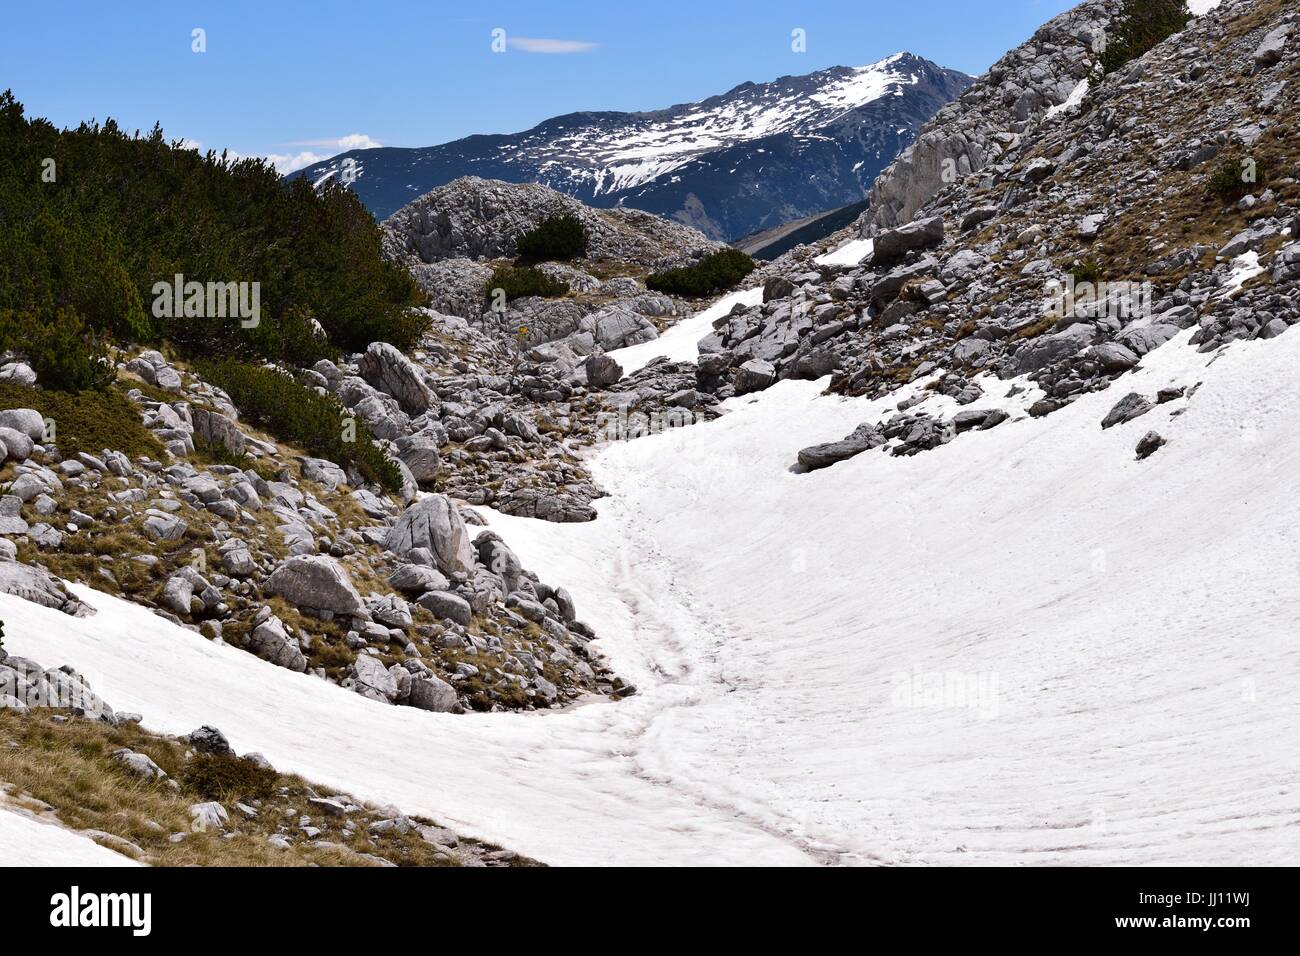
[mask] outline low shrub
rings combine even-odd
[[[587,237],[585,228],[576,217],[566,215],[547,218],[535,228],[521,236],[517,242],[518,256],[525,261],[537,262],[549,260],[564,261],[580,258],[586,255]]]
[[[229,754],[204,753],[196,755],[185,766],[179,775],[181,785],[204,799],[228,803],[236,801],[263,800],[271,797],[279,778],[275,771],[243,758]]]
[[[498,290],[504,295],[506,301],[532,296],[551,298],[565,296],[571,289],[566,282],[547,275],[536,268],[528,267],[501,266],[496,268],[485,286],[485,297],[490,303],[498,297]]]
[[[27,387],[11,383],[0,383],[0,408],[33,408],[54,425],[53,441],[64,456],[73,456],[82,451],[99,456],[105,448],[122,452],[130,457],[145,455],[158,460],[162,459],[163,449],[157,438],[144,427],[139,409],[119,387],[75,392],[65,392]]]
[[[1101,267],[1095,258],[1090,257],[1074,264],[1071,269],[1071,275],[1076,283],[1095,283],[1099,280],[1101,273]]]
[[[401,488],[401,474],[397,467],[376,443],[368,426],[356,418],[332,396],[322,395],[295,380],[283,370],[225,359],[202,361],[195,367],[200,376],[226,392],[245,420],[269,432],[284,442],[302,447],[311,454],[344,465],[353,464],[367,480],[375,482],[391,492]]]
[[[1207,192],[1225,204],[1234,203],[1249,193],[1257,186],[1258,174],[1255,167],[1246,165],[1250,162],[1239,157],[1226,158],[1212,175],[1207,185]],[[1252,175],[1248,180],[1247,173],[1248,168],[1252,171]]]
[[[730,289],[736,285],[757,267],[751,256],[734,249],[723,249],[705,256],[693,265],[651,274],[646,280],[646,286],[652,290],[687,297],[701,297]]]
[[[69,392],[105,388],[116,376],[109,356],[106,336],[88,328],[79,314],[69,308],[60,308],[48,318],[39,317],[36,313],[0,309],[0,351],[12,351],[25,357],[44,387]]]
[[[1106,36],[1106,45],[1100,56],[1100,62],[1105,73],[1113,72],[1132,60],[1144,54],[1166,38],[1183,30],[1192,16],[1184,0],[1125,0],[1120,12],[1111,22],[1111,27]]]

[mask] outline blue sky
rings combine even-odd
[[[167,134],[213,148],[276,157],[286,167],[357,145],[423,146],[477,133],[518,131],[554,115],[572,111],[653,109],[720,93],[746,80],[762,81],[837,65],[863,65],[903,49],[976,75],[1045,21],[1073,4],[1068,0],[705,0],[628,3],[621,0],[570,0],[470,3],[347,0],[224,2],[75,1],[7,5],[0,42],[0,88],[10,86],[29,111],[64,126],[112,115],[127,129],[147,129],[159,120]],[[206,31],[206,53],[191,51],[194,28]],[[807,52],[792,52],[791,32],[805,30]],[[493,29],[504,30],[506,53],[492,53]]]

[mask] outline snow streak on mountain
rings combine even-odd
[[[540,182],[597,206],[627,205],[676,218],[718,239],[734,239],[774,225],[864,199],[876,175],[911,142],[920,125],[970,84],[972,78],[906,53],[899,53],[865,67],[835,67],[803,76],[788,76],[763,84],[745,83],[720,96],[650,112],[580,112],[557,117],[519,134],[475,136],[427,148],[385,148],[347,152],[295,173],[319,182],[340,174],[346,163],[355,176],[354,188],[376,218],[382,219],[413,199],[460,176],[471,175],[514,182]]]

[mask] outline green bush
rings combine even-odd
[[[1090,257],[1074,264],[1071,269],[1071,275],[1076,283],[1095,283],[1099,280],[1102,270],[1095,258]]]
[[[1144,54],[1166,38],[1184,29],[1191,16],[1185,0],[1125,0],[1119,13],[1112,21],[1106,36],[1106,46],[1099,59],[1105,73],[1112,73],[1131,60]]]
[[[390,492],[401,488],[401,472],[376,443],[368,427],[357,419],[332,396],[323,395],[298,382],[283,370],[226,360],[200,361],[195,367],[200,377],[225,391],[239,410],[243,419],[269,432],[282,441],[302,447],[312,455],[344,465],[353,464],[368,481],[374,481]]]
[[[1247,181],[1245,174],[1246,170],[1241,157],[1230,157],[1225,159],[1212,175],[1207,185],[1207,191],[1225,204],[1234,203],[1252,191],[1258,184],[1258,170],[1251,181]]]
[[[724,249],[707,255],[691,266],[672,269],[650,275],[646,280],[646,286],[652,290],[687,297],[700,297],[731,289],[747,276],[756,266],[753,260],[743,252],[733,249]]]
[[[228,803],[236,801],[263,800],[271,797],[279,780],[278,774],[273,770],[246,759],[230,754],[200,753],[190,759],[178,776],[182,786],[206,800],[213,800]]]
[[[79,451],[98,455],[106,448],[119,451],[131,457],[145,455],[160,461],[164,451],[159,441],[143,424],[139,408],[120,387],[72,392],[33,388],[0,381],[0,408],[32,408],[54,424],[54,442],[64,456],[75,456]]]
[[[537,262],[549,260],[566,261],[586,256],[587,244],[586,230],[576,217],[566,215],[547,218],[534,229],[521,236],[517,243],[517,251],[520,258],[526,261]]]
[[[549,276],[538,269],[531,267],[500,266],[496,268],[485,286],[485,298],[490,302],[496,299],[498,289],[503,292],[507,301],[530,296],[538,296],[546,298],[560,297],[565,295],[571,290],[567,283]]]
[[[0,351],[11,351],[23,354],[37,374],[39,383],[46,388],[72,392],[88,389],[102,389],[115,379],[115,371],[109,356],[105,334],[92,331],[72,308],[59,308],[52,315],[42,317],[35,313],[0,309]]]
[[[289,362],[310,362],[341,350],[356,351],[379,339],[407,349],[418,341],[423,323],[412,307],[424,299],[406,269],[381,257],[381,230],[351,190],[335,182],[318,191],[305,179],[286,181],[265,161],[197,153],[166,141],[157,125],[148,135],[127,135],[112,120],[61,131],[44,119],[29,119],[10,91],[0,95],[0,309],[33,315],[48,326],[63,308],[79,316],[89,330],[125,343],[170,340],[189,356],[254,356]],[[174,309],[155,312],[155,283],[171,283],[178,273],[187,281],[259,283],[259,322],[246,329],[237,318],[185,318]]]

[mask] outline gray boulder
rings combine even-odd
[[[463,521],[452,502],[442,495],[430,494],[408,507],[387,535],[384,542],[385,548],[403,557],[416,548],[426,548],[433,554],[439,568],[445,573],[472,573],[474,569],[474,552]]]
[[[737,395],[747,394],[763,390],[771,386],[776,380],[776,371],[772,363],[761,359],[752,359],[742,364],[735,373],[734,387]]]
[[[417,366],[396,348],[388,343],[376,342],[370,345],[358,364],[360,375],[371,385],[396,399],[405,413],[418,416],[437,402],[433,394],[425,383]]]
[[[0,411],[0,428],[11,428],[25,435],[34,442],[41,442],[45,434],[45,424],[43,416],[37,411],[33,409],[5,409]]]
[[[221,413],[195,405],[191,411],[195,434],[210,446],[222,445],[233,455],[243,455],[247,449],[245,437],[231,418]]]
[[[472,618],[472,610],[470,604],[465,599],[450,591],[430,591],[421,596],[416,602],[441,619],[450,620],[463,626],[468,626]]]
[[[1145,397],[1137,393],[1130,393],[1120,400],[1102,420],[1101,425],[1103,429],[1131,421],[1145,414],[1154,407],[1153,403]]]
[[[297,608],[328,611],[342,615],[364,615],[364,603],[345,569],[332,558],[321,555],[300,555],[286,559],[267,579],[264,585],[266,593],[279,595]]]
[[[408,702],[409,706],[432,712],[449,712],[457,705],[457,693],[450,684],[434,676],[427,676],[422,678],[416,678],[411,681]]]
[[[276,616],[272,616],[256,627],[250,636],[250,648],[260,656],[272,663],[295,672],[302,672],[306,670],[306,659],[296,641],[289,637],[282,622]]]
[[[445,590],[449,585],[447,578],[435,568],[414,564],[405,564],[398,567],[388,578],[388,583],[396,589],[405,593],[418,595],[433,590]]]
[[[74,617],[86,617],[95,614],[95,609],[70,593],[61,581],[42,566],[15,562],[0,562],[0,593],[6,593],[57,610]]]
[[[944,239],[944,226],[942,217],[936,216],[911,222],[896,228],[883,230],[874,239],[872,255],[872,267],[878,267],[891,265],[901,260],[910,251],[929,248],[938,244]]]
[[[864,423],[848,436],[840,441],[815,445],[803,449],[797,454],[799,465],[809,471],[821,469],[851,458],[867,450],[884,445],[887,439],[874,425]]]
[[[613,358],[604,354],[588,356],[584,366],[589,384],[594,387],[601,388],[615,384],[622,378],[623,370],[619,363]]]
[[[393,675],[374,657],[367,654],[359,654],[349,671],[354,691],[370,699],[386,703],[392,702],[398,695],[398,685]]]

